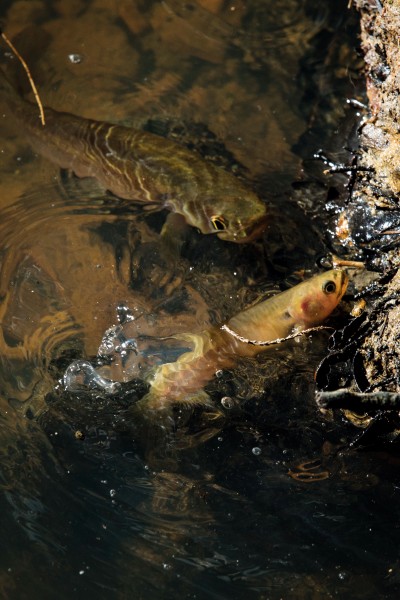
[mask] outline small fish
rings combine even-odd
[[[183,216],[187,223],[197,228],[204,234],[216,233],[223,240],[241,243],[249,241],[259,236],[265,227],[266,205],[256,195],[231,174],[203,159],[196,152],[191,151],[175,142],[151,133],[113,124],[91,120],[45,107],[45,126],[40,123],[38,107],[22,99],[13,88],[3,73],[0,73],[0,88],[13,115],[22,126],[24,133],[35,150],[62,168],[71,169],[78,177],[94,177],[103,186],[119,197],[141,203],[148,210],[167,209]]]
[[[221,326],[215,326],[197,334],[181,334],[173,337],[190,343],[193,350],[184,353],[174,362],[158,366],[149,376],[150,390],[138,404],[145,410],[157,410],[175,403],[198,404],[207,404],[210,400],[203,388],[219,369],[233,367],[239,356],[253,356],[267,348],[261,342],[272,342],[321,324],[337,306],[347,288],[348,278],[344,271],[334,269],[318,275],[287,290],[250,307],[239,313]]]

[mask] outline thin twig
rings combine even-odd
[[[265,346],[277,344],[297,337],[311,332],[323,330],[332,330],[335,328],[324,326],[319,326],[310,328],[294,333],[282,338],[278,338],[274,340],[266,341],[251,340],[244,337],[232,330],[225,324],[221,326],[221,329],[225,331],[240,341],[252,345],[261,346]]]
[[[355,410],[360,409],[364,411],[371,410],[388,409],[399,410],[400,406],[400,393],[380,391],[367,393],[357,392],[347,388],[337,389],[339,390],[327,391],[323,391],[317,392],[317,402],[321,408],[343,408],[351,410]]]
[[[30,84],[34,94],[36,102],[39,108],[40,118],[41,122],[44,127],[45,123],[45,119],[43,107],[36,86],[34,82],[28,66],[24,59],[19,53],[12,43],[8,38],[4,32],[1,32],[1,36],[6,43],[12,51],[17,57],[21,63],[27,75]]]
[[[366,265],[362,262],[342,259],[336,256],[337,255],[332,255],[332,266],[335,268],[339,268],[344,267],[358,269],[364,269]]]

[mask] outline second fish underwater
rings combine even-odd
[[[268,349],[272,344],[321,324],[339,304],[347,288],[348,282],[347,274],[342,269],[333,269],[317,275],[281,293],[277,294],[242,311],[224,323],[210,327],[199,333],[187,333],[172,335],[168,338],[172,342],[178,342],[187,349],[174,361],[165,363],[143,371],[145,380],[150,384],[150,391],[134,405],[134,410],[150,414],[177,405],[210,405],[210,398],[203,388],[219,370],[234,367],[240,357],[251,357]],[[69,367],[64,378],[64,385],[71,391],[79,388],[79,381],[88,387],[102,388],[107,393],[118,393],[119,383],[103,378],[87,361],[77,361]],[[133,353],[133,360],[141,360],[140,354],[136,349]],[[134,339],[124,342],[134,349],[136,341]],[[120,356],[114,355],[115,360],[120,360]],[[132,366],[126,368],[132,370]]]

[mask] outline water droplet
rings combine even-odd
[[[82,61],[83,63],[83,56],[77,53],[72,53],[68,55],[68,57],[69,61],[73,64],[80,64]]]
[[[223,396],[225,397],[221,398],[221,403],[224,408],[228,409],[232,409],[234,405],[234,402],[232,398],[227,396]]]
[[[131,309],[127,306],[123,304],[121,304],[117,306],[117,317],[120,324],[124,324],[128,322],[130,322],[134,320]]]
[[[333,264],[332,263],[332,259],[330,256],[326,255],[319,257],[316,262],[319,267],[327,269],[332,269]]]
[[[253,455],[258,456],[261,454],[261,448],[257,447],[254,447],[253,449],[252,447],[252,451]]]
[[[94,367],[90,362],[82,360],[76,360],[69,365],[64,375],[63,381],[65,389],[70,392],[76,392],[86,388],[93,390],[99,389],[111,394],[119,391],[120,387],[119,382],[113,382],[102,377],[97,373]]]

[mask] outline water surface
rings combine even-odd
[[[105,331],[133,317],[138,332],[158,338],[180,331],[196,331],[227,318],[264,293],[282,289],[317,270],[317,259],[331,249],[329,198],[344,186],[345,178],[329,179],[313,156],[320,147],[340,158],[356,116],[345,100],[359,93],[355,19],[344,2],[196,1],[52,1],[4,2],[1,11],[4,29],[28,60],[44,104],[80,115],[142,127],[180,141],[245,179],[270,206],[271,222],[258,245],[238,246],[189,231],[179,258],[165,255],[158,239],[166,214],[145,215],[88,181],[80,180],[35,155],[23,133],[2,105],[0,229],[1,299],[0,428],[2,461],[1,592],[6,598],[147,598],[393,598],[398,586],[398,464],[394,455],[355,451],[346,445],[354,433],[349,426],[317,411],[314,398],[313,371],[326,350],[326,332],[243,362],[234,371],[221,373],[208,387],[216,408],[215,414],[198,410],[175,415],[175,427],[168,433],[128,420],[128,408],[146,389],[138,380],[112,396],[99,389],[71,393],[63,389],[62,377],[73,360],[94,361]],[[3,63],[13,63],[4,49]],[[220,403],[228,395],[233,403]]]

